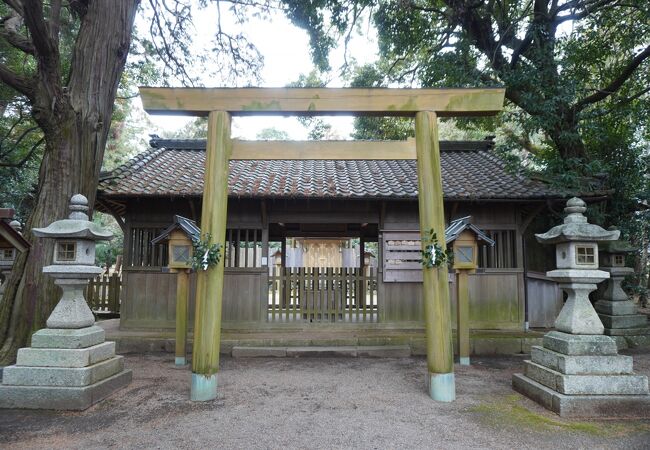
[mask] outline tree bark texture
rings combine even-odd
[[[58,70],[62,63],[58,59],[55,66],[51,66],[51,58],[60,58],[57,49],[50,55],[37,54],[38,74],[31,100],[34,118],[44,132],[46,145],[40,171],[38,190],[34,208],[25,226],[24,235],[31,245],[31,249],[19,256],[9,277],[4,295],[0,302],[0,364],[12,362],[19,347],[26,345],[32,333],[42,327],[59,298],[58,289],[49,278],[42,273],[43,266],[52,263],[53,243],[51,239],[34,239],[31,228],[46,226],[53,221],[67,217],[70,197],[77,192],[87,196],[91,208],[94,203],[96,190],[118,85],[130,47],[133,24],[139,0],[95,0],[89,2],[83,15],[73,50],[70,75],[66,86]]]

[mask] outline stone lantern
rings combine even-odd
[[[123,357],[115,355],[115,342],[105,342],[104,329],[94,325],[94,317],[84,298],[84,292],[89,280],[101,273],[102,269],[95,265],[95,241],[111,239],[113,235],[88,219],[88,201],[84,196],[77,194],[71,198],[69,218],[54,222],[45,228],[32,229],[35,236],[55,239],[53,263],[42,269],[63,289],[63,295],[46,322],[47,328],[37,331],[32,337],[32,347],[19,349],[16,364],[5,368],[0,393],[0,408],[58,409],[84,410],[130,382],[132,375],[131,370],[124,370]]]
[[[616,342],[610,337],[603,335],[604,327],[589,299],[589,293],[595,290],[599,282],[609,278],[609,273],[599,269],[598,242],[616,241],[621,233],[616,230],[607,230],[589,223],[583,213],[587,210],[583,200],[574,197],[567,202],[565,222],[553,228],[546,233],[535,235],[539,243],[556,244],[556,255],[557,269],[546,273],[548,277],[559,283],[560,288],[566,292],[568,297],[555,323],[556,330],[544,335],[542,347],[532,346],[530,360],[524,362],[524,374],[514,374],[513,379],[513,388],[562,416],[581,416],[586,417],[627,415],[650,416],[650,397],[648,389],[648,377],[634,374],[632,357],[618,355]]]
[[[599,297],[594,306],[604,326],[604,333],[621,340],[650,335],[647,317],[642,314],[638,314],[636,306],[628,297],[621,286],[623,279],[635,271],[631,268],[625,267],[625,256],[636,251],[629,242],[622,240],[610,241],[601,243],[599,247],[602,270],[607,271],[610,275],[603,290],[599,290]]]

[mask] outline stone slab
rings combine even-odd
[[[630,348],[650,348],[650,335],[641,335],[637,336],[625,336],[625,340]]]
[[[563,374],[527,360],[524,363],[524,373],[527,377],[560,393],[570,395],[646,395],[649,393],[648,388],[648,377],[641,375],[628,374],[620,375],[569,375]]]
[[[637,314],[637,308],[635,304],[631,301],[618,301],[598,300],[594,305],[595,310],[600,314],[617,315],[626,315]]]
[[[619,336],[626,337],[631,336],[629,337],[640,336],[646,336],[650,335],[650,327],[642,327],[640,328],[621,328],[613,329],[605,328],[605,335],[612,336],[612,337]]]
[[[611,329],[640,328],[648,326],[647,316],[641,314],[625,315],[616,315],[598,314],[605,328]]]
[[[627,395],[623,396],[617,395],[598,396],[588,395],[565,395],[557,392],[521,374],[514,374],[512,381],[513,389],[520,393],[563,417],[570,418],[620,417],[635,418],[650,418],[650,395]]]
[[[64,349],[22,348],[18,351],[16,363],[17,366],[43,367],[85,367],[113,357],[115,354],[115,342],[104,342],[104,343],[81,349]]]
[[[522,339],[492,338],[484,338],[479,340],[478,339],[474,340],[473,347],[473,354],[480,355],[507,355],[518,354],[522,352]]]
[[[544,336],[543,341],[544,348],[566,355],[617,355],[617,349],[615,341],[608,336],[600,335],[576,335],[555,331],[551,331]]]
[[[338,356],[357,357],[357,347],[349,346],[334,346],[330,347],[288,347],[286,351],[286,357],[319,357]]]
[[[128,385],[132,379],[132,370],[125,370],[117,374],[91,385],[82,387],[22,386],[10,386],[0,385],[0,408],[35,409],[74,410],[84,410],[107,397],[116,391]]]
[[[105,332],[101,327],[94,325],[94,326],[78,329],[55,329],[45,328],[38,331],[32,335],[32,348],[49,348],[70,349],[87,348],[104,342],[105,338]]]
[[[287,357],[287,351],[286,347],[257,347],[235,346],[232,350],[232,357],[235,358],[260,357]]]
[[[29,386],[45,386],[78,387],[90,385],[121,372],[124,368],[123,356],[117,356],[90,366],[79,368],[41,367],[9,366],[4,369],[3,385]]]
[[[411,351],[410,347],[405,345],[406,346],[361,346],[357,347],[357,356],[360,357],[395,358],[411,357]]]
[[[533,346],[531,350],[531,358],[532,362],[563,374],[580,375],[632,374],[633,370],[633,360],[631,356],[617,355],[579,356],[564,355],[542,347],[537,346]]]

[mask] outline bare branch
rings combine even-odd
[[[645,49],[632,59],[626,67],[622,70],[620,74],[605,87],[597,90],[595,93],[588,96],[577,102],[572,108],[574,112],[579,112],[587,106],[602,100],[619,90],[626,80],[630,78],[634,72],[650,55],[650,44]]]

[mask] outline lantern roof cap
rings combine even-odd
[[[155,244],[168,239],[170,235],[174,230],[179,229],[187,235],[191,241],[200,240],[201,231],[194,221],[179,215],[174,215],[174,221],[171,225],[161,232],[161,234],[152,240],[151,243]]]
[[[495,242],[480,229],[471,223],[471,215],[453,220],[445,230],[445,240],[447,244],[452,242],[458,238],[463,231],[469,230],[476,234],[477,239],[484,241],[491,246],[495,246]]]
[[[616,254],[617,253],[634,253],[637,249],[627,240],[620,239],[612,241],[606,241],[599,244],[599,250],[604,253]],[[614,226],[612,226],[607,229],[612,231],[619,230]]]
[[[56,221],[44,228],[35,228],[31,231],[38,237],[63,238],[76,238],[92,240],[112,240],[113,234],[99,225],[90,221],[87,214],[88,210],[88,201],[86,197],[80,194],[76,194],[71,198],[69,207],[70,211],[68,218]]]
[[[597,225],[588,223],[587,219],[583,213],[587,210],[585,202],[581,198],[573,197],[567,201],[567,205],[564,210],[566,214],[563,224],[554,227],[546,233],[540,234],[535,234],[537,241],[544,244],[554,244],[575,241],[581,241],[585,242],[594,241],[610,241],[617,240],[620,235],[620,230],[607,230]]]

